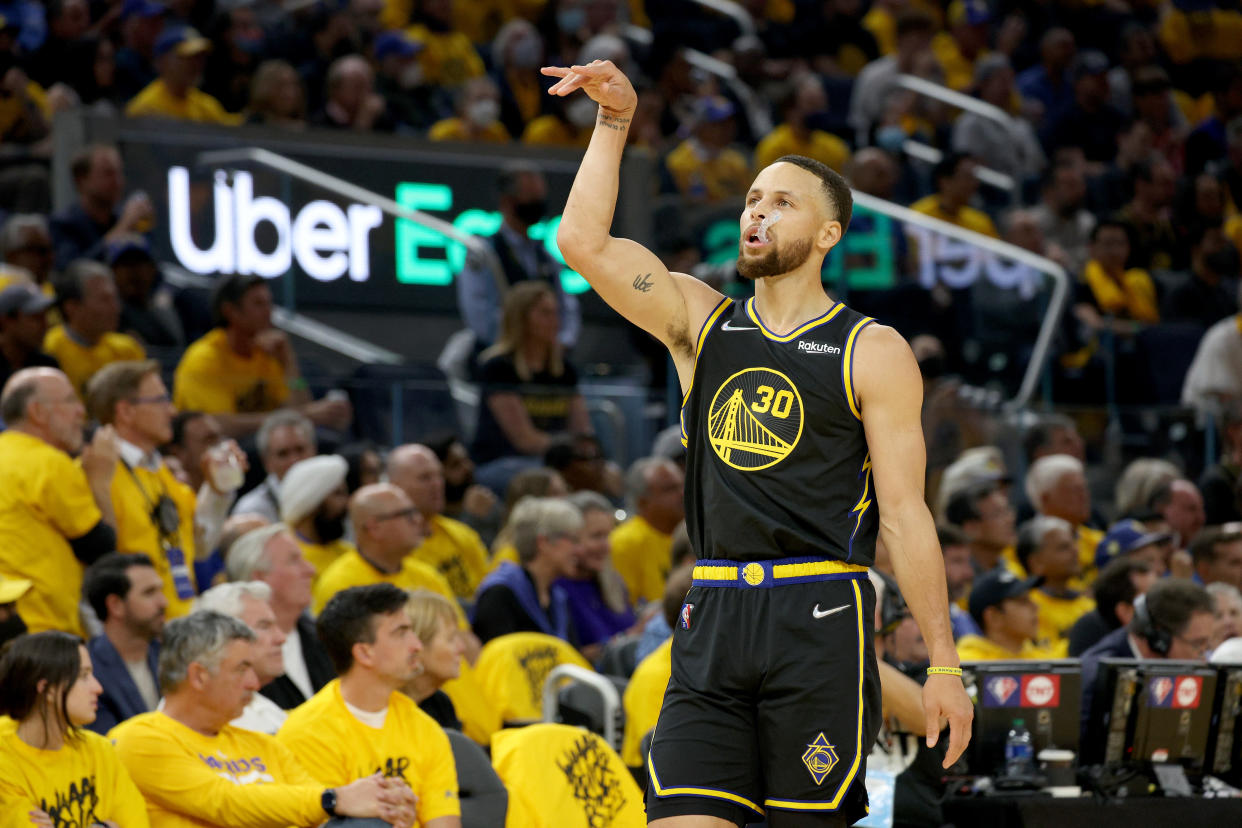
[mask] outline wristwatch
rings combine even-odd
[[[321,796],[321,806],[328,816],[333,817],[337,816],[336,808],[337,804],[337,792],[333,789],[329,788],[324,791]]]

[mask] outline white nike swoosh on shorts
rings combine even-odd
[[[825,611],[821,611],[817,603],[813,609],[812,614],[815,619],[820,619],[837,613],[850,608],[851,605],[847,604]]]

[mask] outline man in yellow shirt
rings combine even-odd
[[[609,538],[614,566],[624,581],[632,603],[636,604],[661,600],[671,565],[672,534],[684,517],[684,472],[668,459],[651,457],[635,461],[626,475],[627,499],[631,516],[614,529]]]
[[[932,49],[943,71],[945,85],[958,91],[966,91],[973,81],[975,62],[981,57],[988,54],[989,26],[991,15],[986,3],[981,0],[955,0],[948,6],[947,17],[948,30],[937,34],[932,41]]]
[[[239,125],[243,117],[227,112],[218,100],[198,88],[206,66],[206,55],[211,49],[211,42],[190,27],[181,25],[167,25],[155,42],[153,54],[159,76],[130,101],[126,107],[125,114],[130,117],[160,117],[197,122],[227,125]]]
[[[1094,580],[1096,571],[1095,556],[1098,545],[1103,538],[1103,532],[1084,525],[1091,518],[1091,502],[1082,462],[1073,456],[1058,454],[1043,457],[1033,463],[1028,470],[1025,482],[1025,490],[1029,501],[1037,514],[1058,517],[1068,522],[1073,528],[1075,541],[1079,556],[1080,572],[1072,585],[1079,589]]]
[[[1091,230],[1090,257],[1083,271],[1083,278],[1091,292],[1095,308],[1102,314],[1139,323],[1156,323],[1160,321],[1155,285],[1147,271],[1139,268],[1126,268],[1125,264],[1130,255],[1131,247],[1128,227],[1124,222],[1114,219],[1103,219]]]
[[[53,279],[64,323],[51,329],[44,338],[43,350],[57,360],[79,394],[83,393],[88,380],[103,366],[115,361],[145,359],[145,350],[135,338],[117,332],[120,316],[120,303],[111,271],[99,262],[78,259]]]
[[[439,725],[400,689],[422,670],[422,645],[405,610],[409,594],[389,583],[350,588],[332,597],[317,621],[317,630],[340,676],[291,714],[276,736],[323,785],[346,785],[379,772],[387,779],[402,782],[418,801],[415,825],[421,828],[461,828],[456,767],[447,736]]]
[[[1070,582],[1078,576],[1081,570],[1073,528],[1068,522],[1059,518],[1040,515],[1028,521],[1019,529],[1016,556],[1026,572],[1043,579],[1041,584],[1031,590],[1030,597],[1038,609],[1039,629],[1037,639],[1042,647],[1055,647],[1068,642],[1068,631],[1080,617],[1095,608],[1095,601],[1089,596],[1070,587]]]
[[[735,136],[735,106],[723,97],[710,97],[699,100],[693,134],[667,154],[665,161],[665,167],[676,191],[690,201],[698,203],[713,203],[744,194],[751,182],[751,169],[746,157],[742,152],[731,146]]]
[[[478,51],[468,36],[454,26],[454,3],[418,2],[412,16],[413,24],[405,30],[412,38],[425,46],[420,55],[425,81],[429,85],[455,89],[471,79],[484,76],[486,70]]]
[[[754,168],[759,171],[786,155],[800,155],[818,160],[838,172],[844,173],[851,156],[848,146],[842,139],[828,132],[821,126],[829,108],[827,95],[818,75],[808,74],[795,81],[793,89],[782,103],[784,122],[760,141],[755,151]]]
[[[447,580],[457,600],[466,601],[472,600],[478,585],[488,570],[488,553],[478,533],[465,524],[442,515],[445,508],[445,480],[443,466],[434,452],[425,445],[410,444],[395,448],[388,457],[387,466],[388,480],[403,490],[420,514],[424,527],[422,540],[414,551],[413,557],[431,566]]]
[[[999,567],[976,577],[969,599],[969,611],[983,635],[965,635],[957,641],[957,651],[962,661],[973,661],[1051,657],[1051,654],[1036,647],[1034,640],[1038,633],[1038,610],[1030,595],[1031,591],[1043,581],[1037,577],[1021,578],[1006,568]]]
[[[970,206],[969,202],[977,192],[978,182],[975,176],[976,162],[968,155],[948,152],[934,168],[932,178],[937,192],[917,201],[910,206],[912,210],[981,234],[999,238],[995,225],[987,214]]]
[[[432,126],[428,133],[428,138],[433,141],[449,141],[507,143],[511,137],[500,119],[500,94],[496,84],[489,78],[484,76],[469,79],[457,94],[456,116],[439,121]]]
[[[95,420],[116,429],[120,456],[111,486],[112,502],[117,521],[117,550],[124,553],[141,553],[149,557],[163,581],[169,618],[187,614],[197,593],[193,564],[198,556],[197,530],[216,537],[227,508],[227,496],[214,492],[209,485],[203,488],[204,499],[201,506],[193,490],[176,478],[157,450],[172,438],[172,402],[160,375],[160,366],[155,361],[121,361],[106,366],[89,381],[87,397]]]
[[[325,455],[305,459],[289,469],[281,483],[280,491],[281,519],[294,533],[308,562],[315,568],[317,574],[322,574],[332,562],[354,547],[345,539],[345,522],[349,498],[345,480],[349,465],[340,455]]]
[[[259,684],[253,667],[256,635],[242,622],[213,611],[201,611],[171,622],[164,629],[160,682],[165,691],[164,708],[129,719],[109,732],[120,758],[147,803],[151,823],[165,828],[199,828],[210,825],[317,826],[333,816],[379,817],[394,824],[408,825],[413,817],[413,805],[407,789],[371,774],[351,783],[325,789],[275,737],[231,726],[230,722],[242,713]]]
[[[84,564],[88,565],[115,548],[115,520],[110,491],[118,456],[115,434],[109,426],[98,430],[89,445],[83,448],[84,408],[63,372],[49,368],[28,368],[13,374],[0,395],[0,417],[8,428],[0,434],[0,575],[30,581],[30,589],[16,599],[17,611],[31,632],[55,629],[83,635],[78,608]],[[80,451],[82,459],[76,465],[70,455]]]
[[[195,410],[213,414],[226,434],[245,437],[259,429],[268,412],[281,407],[294,407],[318,426],[339,430],[347,428],[353,416],[348,400],[326,399],[312,401],[288,336],[272,324],[273,297],[265,280],[259,276],[228,275],[220,278],[212,292],[212,316],[217,327],[188,347],[174,374],[174,402],[180,410]]]

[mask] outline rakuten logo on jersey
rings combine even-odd
[[[173,166],[168,170],[169,231],[172,250],[179,263],[191,272],[202,274],[228,273],[251,274],[272,278],[287,274],[294,261],[310,277],[319,281],[333,281],[348,273],[350,280],[361,282],[369,279],[369,233],[383,223],[383,212],[376,206],[351,204],[345,209],[327,200],[308,201],[294,216],[283,202],[269,196],[254,197],[252,175],[236,171],[231,184],[225,172],[215,171],[213,189],[215,236],[208,247],[200,248],[192,235],[189,173],[186,168]],[[255,238],[256,228],[266,221],[275,231],[277,242],[271,251],[260,250]]]

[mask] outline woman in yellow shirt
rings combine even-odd
[[[145,828],[149,825],[145,802],[119,760],[110,741],[81,727],[94,721],[102,687],[94,676],[88,652],[80,639],[63,632],[49,631],[21,637],[13,642],[0,663],[0,714],[8,718],[0,719],[0,814],[20,825],[24,814],[32,825],[103,825],[112,828]]]

